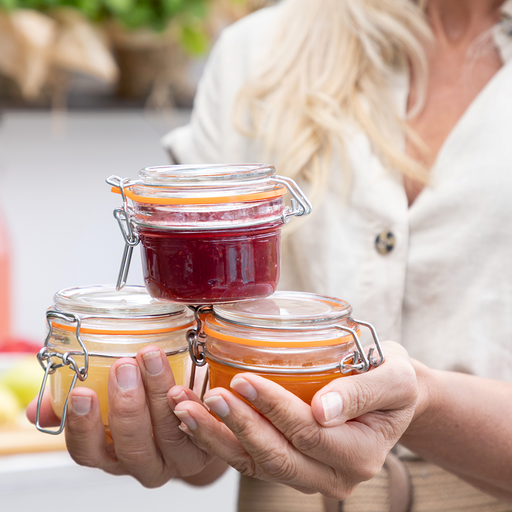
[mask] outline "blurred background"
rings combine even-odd
[[[202,511],[206,504],[210,511],[235,512],[238,475],[232,470],[209,488],[197,489],[176,481],[156,490],[147,490],[128,477],[112,477],[98,471],[76,466],[65,451],[64,437],[41,434],[24,419],[24,408],[39,389],[43,373],[34,356],[43,344],[46,330],[45,310],[51,306],[54,292],[70,286],[115,283],[123,249],[122,237],[111,211],[121,203],[104,180],[111,174],[135,178],[140,168],[169,162],[158,141],[168,130],[188,122],[197,84],[210,49],[223,28],[269,2],[262,0],[0,0],[0,502],[3,510],[46,512],[88,496],[98,512],[121,506],[125,512],[155,505],[173,510]],[[129,283],[143,284],[138,252],[134,254]]]

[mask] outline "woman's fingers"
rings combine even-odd
[[[201,447],[213,456],[217,456],[237,469],[245,464],[249,464],[251,459],[233,434],[229,429],[210,414],[202,404],[195,401],[184,400],[178,403],[174,409],[175,414],[183,424],[180,428],[190,436],[192,442]]]
[[[413,412],[418,395],[416,376],[405,349],[397,343],[391,342],[382,342],[383,348],[387,360],[380,366],[372,369],[366,373],[337,379],[333,381],[320,390],[313,398],[311,407],[314,416],[321,425],[328,427],[338,426],[356,418],[365,423],[366,419],[373,420],[377,419],[375,415],[365,419],[366,414],[376,411],[390,411],[390,416],[380,416],[384,419],[390,419],[396,416],[392,411],[409,411],[404,416],[409,417]]]
[[[39,421],[41,426],[46,428],[51,427],[58,427],[61,421],[54,412],[51,403],[51,398],[50,389],[47,387],[44,391],[43,400],[42,398]],[[36,415],[38,396],[36,396],[27,407],[26,414],[29,421],[34,424],[36,423]]]
[[[324,447],[323,430],[313,416],[310,406],[281,386],[265,378],[252,374],[247,373],[236,375],[231,382],[231,388],[250,403],[262,414],[300,451],[316,457],[316,447]]]
[[[164,461],[154,443],[151,425],[151,418],[139,366],[134,359],[119,359],[110,367],[108,388],[109,398],[109,424],[112,436],[115,441],[114,447],[116,456],[129,472],[145,486],[152,487],[161,485],[172,476],[167,474]]]
[[[176,411],[179,416],[188,426],[195,438],[211,452],[224,460],[243,474],[254,477],[282,482],[295,486],[327,490],[332,483],[333,473],[325,465],[302,454],[291,445],[286,438],[255,410],[226,390],[217,388],[206,394],[205,402],[230,430],[230,432],[196,404],[188,402],[178,405]]]
[[[300,399],[279,385],[267,379],[253,374],[247,373],[236,375],[231,384],[232,389],[243,397],[271,422],[274,427],[301,453],[326,465],[343,470],[343,464],[339,464],[346,455],[349,459],[353,453],[357,451],[354,447],[367,442],[368,429],[363,432],[351,423],[343,425],[343,429],[334,430],[325,428],[317,422],[310,407]]]
[[[112,474],[124,474],[125,472],[121,464],[107,447],[105,430],[101,417],[98,398],[94,391],[79,386],[70,393],[65,431],[67,448],[72,458],[79,464],[84,466],[100,468]]]
[[[182,441],[183,435],[178,428],[180,422],[177,419],[171,412],[167,396],[168,391],[175,386],[175,380],[169,363],[161,348],[154,346],[149,346],[141,349],[137,355],[137,360],[140,370],[147,398],[147,402],[153,427],[153,434],[158,446],[164,455],[175,448],[175,443]]]

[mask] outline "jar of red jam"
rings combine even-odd
[[[310,203],[293,180],[277,176],[273,166],[258,164],[229,165],[188,166],[180,165],[151,167],[141,170],[137,182],[112,176],[106,181],[114,186],[113,191],[122,193],[123,207],[114,211],[125,239],[126,247],[118,282],[120,289],[126,280],[132,247],[140,242],[145,285],[150,295],[160,300],[191,304],[210,304],[232,302],[269,296],[276,290],[280,269],[281,226],[293,217],[307,215],[311,210]],[[282,196],[288,191],[292,194],[291,204],[287,207]]]
[[[197,309],[195,314],[200,328],[188,334],[192,357],[196,365],[208,364],[210,388],[221,387],[229,389],[231,381],[236,374],[243,372],[253,372],[276,382],[309,404],[316,392],[332,380],[356,372],[365,372],[372,366],[380,366],[384,358],[376,331],[370,323],[352,319],[352,307],[343,300],[307,293],[287,292],[278,292],[268,298]],[[361,325],[369,328],[378,352],[378,358],[373,357],[373,347],[366,355],[360,341]]]
[[[36,427],[45,433],[58,434],[64,429],[69,393],[76,386],[83,386],[94,390],[98,396],[103,423],[108,431],[108,376],[110,367],[115,360],[125,357],[135,357],[139,349],[148,344],[160,346],[167,356],[177,384],[186,384],[190,362],[186,332],[195,324],[190,310],[182,305],[158,302],[149,295],[143,286],[127,286],[117,292],[114,286],[88,286],[64,289],[55,294],[53,307],[46,312],[48,331],[44,346],[37,356],[45,372],[37,406]],[[48,380],[52,407],[62,424],[58,430],[43,429],[39,423],[39,413],[42,396]]]

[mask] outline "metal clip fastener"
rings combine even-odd
[[[48,434],[57,435],[61,433],[64,429],[69,397],[70,393],[75,386],[77,379],[83,381],[87,379],[89,362],[89,354],[80,336],[81,319],[75,315],[70,313],[64,313],[53,310],[47,310],[46,317],[49,328],[43,347],[37,355],[38,360],[45,372],[38,397],[36,413],[36,428],[40,431]],[[59,368],[67,366],[73,369],[74,373],[73,379],[67,394],[64,406],[60,425],[57,430],[44,429],[40,424],[40,411],[44,392],[47,382],[48,376],[52,374]],[[76,328],[75,335],[82,351],[69,351],[62,354],[58,352],[50,351],[48,346],[53,333],[53,326],[51,320],[55,318],[70,323],[76,323]],[[79,367],[73,356],[84,356],[84,367]]]
[[[193,390],[195,382],[196,366],[204,366],[206,363],[204,352],[205,340],[206,336],[203,330],[204,323],[201,317],[201,314],[207,314],[213,312],[213,307],[210,305],[203,305],[201,306],[188,306],[194,313],[196,324],[196,328],[188,331],[186,335],[189,347],[189,353],[193,362],[191,370],[189,385],[189,389]]]
[[[343,374],[347,374],[355,371],[358,373],[363,373],[368,371],[371,367],[375,367],[381,365],[385,359],[379,339],[376,331],[372,324],[362,321],[349,318],[349,320],[357,324],[366,326],[370,329],[375,345],[379,354],[379,358],[378,360],[373,357],[374,347],[370,348],[367,356],[363,348],[359,338],[354,330],[341,326],[335,326],[340,329],[349,332],[352,336],[356,344],[356,350],[354,350],[353,354],[345,356],[340,362],[340,372]]]
[[[354,319],[350,320],[354,322],[365,326],[371,331],[372,337],[374,341],[375,347],[370,348],[368,356],[369,363],[371,367],[376,367],[380,365],[384,362],[385,358],[379,338],[377,334],[376,330],[373,325],[367,322]],[[373,357],[374,349],[376,348],[380,358],[377,359]]]
[[[125,187],[130,184],[130,179],[113,175],[106,179],[107,183],[119,189],[121,193],[123,204],[122,208],[116,208],[113,213],[118,223],[125,242],[125,246],[115,290],[119,291],[125,286],[131,262],[133,252],[133,248],[139,244],[139,237],[133,228],[130,218],[131,209],[128,204],[125,191]]]
[[[285,185],[285,186],[292,196],[291,202],[291,206],[286,206],[283,212],[283,222],[287,223],[293,215],[298,217],[308,215],[312,212],[312,205],[296,182],[291,178],[280,176],[276,176],[272,177],[272,181]]]

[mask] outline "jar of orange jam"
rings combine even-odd
[[[98,396],[103,423],[108,431],[108,375],[111,364],[117,359],[125,357],[135,357],[139,349],[148,344],[160,346],[167,356],[177,384],[186,384],[189,359],[186,332],[193,324],[193,315],[186,307],[176,304],[158,302],[149,295],[143,286],[127,286],[117,292],[115,287],[103,285],[63,289],[54,295],[54,306],[46,312],[48,331],[44,346],[37,356],[45,372],[38,401],[36,427],[46,433],[59,434],[64,428],[69,393],[76,386],[83,386],[94,390]],[[53,410],[62,421],[58,430],[43,429],[39,423],[39,414],[42,396],[48,380]]]
[[[209,388],[222,387],[229,389],[231,381],[236,374],[243,372],[253,372],[276,382],[309,404],[316,392],[332,380],[348,374],[365,372],[372,366],[380,366],[384,358],[376,331],[371,324],[352,318],[352,307],[343,300],[307,293],[289,292],[278,292],[267,298],[196,309],[196,318],[200,328],[189,333],[192,357],[196,365],[209,364]],[[374,347],[366,354],[360,342],[361,326],[369,328],[379,357],[374,357]]]
[[[150,295],[160,300],[192,304],[208,304],[232,302],[269,296],[276,291],[280,272],[281,226],[293,217],[307,215],[311,210],[310,203],[293,180],[276,175],[274,166],[260,164],[186,165],[149,167],[140,171],[138,181],[111,176],[107,180],[123,197],[123,207],[114,211],[125,239],[125,251],[117,284],[120,289],[126,280],[132,247],[141,242],[142,265],[145,284]],[[290,205],[286,206],[283,196],[288,191],[292,198]]]

